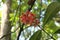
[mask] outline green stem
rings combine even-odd
[[[40,28],[40,25],[38,25],[40,29],[41,28],[42,30],[43,31],[54,40],[57,40],[53,37],[48,33],[41,27]]]

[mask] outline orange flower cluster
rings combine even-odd
[[[22,15],[21,16],[20,18],[22,23],[27,24],[34,25],[35,26],[39,24],[39,21],[36,17],[36,15],[29,11],[28,11]]]

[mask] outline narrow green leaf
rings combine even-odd
[[[58,2],[54,2],[52,3],[48,6],[46,10],[45,15],[43,22],[43,26],[51,20],[52,20],[52,18],[56,16],[56,15],[60,9],[60,3]]]
[[[39,30],[33,34],[30,39],[31,40],[40,40],[41,38],[41,34],[42,36],[41,31],[42,30]]]
[[[60,33],[60,29],[59,29],[54,33]]]
[[[54,31],[57,31],[59,28],[55,25],[55,21],[52,20],[48,23],[47,23],[45,27],[44,27],[47,32],[52,34],[56,32]]]

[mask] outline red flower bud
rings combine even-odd
[[[36,15],[29,11],[28,11],[20,17],[22,22],[22,23],[27,24],[33,25],[34,23],[34,27],[35,26],[39,24],[39,20],[37,18],[36,20]]]

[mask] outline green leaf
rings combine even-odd
[[[60,0],[55,0],[59,2],[60,2]]]
[[[60,33],[60,29],[59,29],[54,33]]]
[[[46,10],[45,15],[43,22],[43,26],[51,20],[52,20],[52,18],[56,16],[56,15],[60,9],[60,3],[58,2],[54,2],[52,3],[48,6]]]
[[[2,2],[5,2],[7,0],[2,0]]]
[[[12,10],[16,10],[18,6],[18,4],[17,0],[12,0],[11,7]]]
[[[31,40],[40,40],[41,39],[41,35],[42,35],[40,30],[39,30],[33,34],[30,39]]]
[[[52,20],[48,23],[47,23],[45,27],[44,27],[47,32],[51,34],[55,33],[55,30],[56,32],[59,28],[55,25],[55,21]]]

